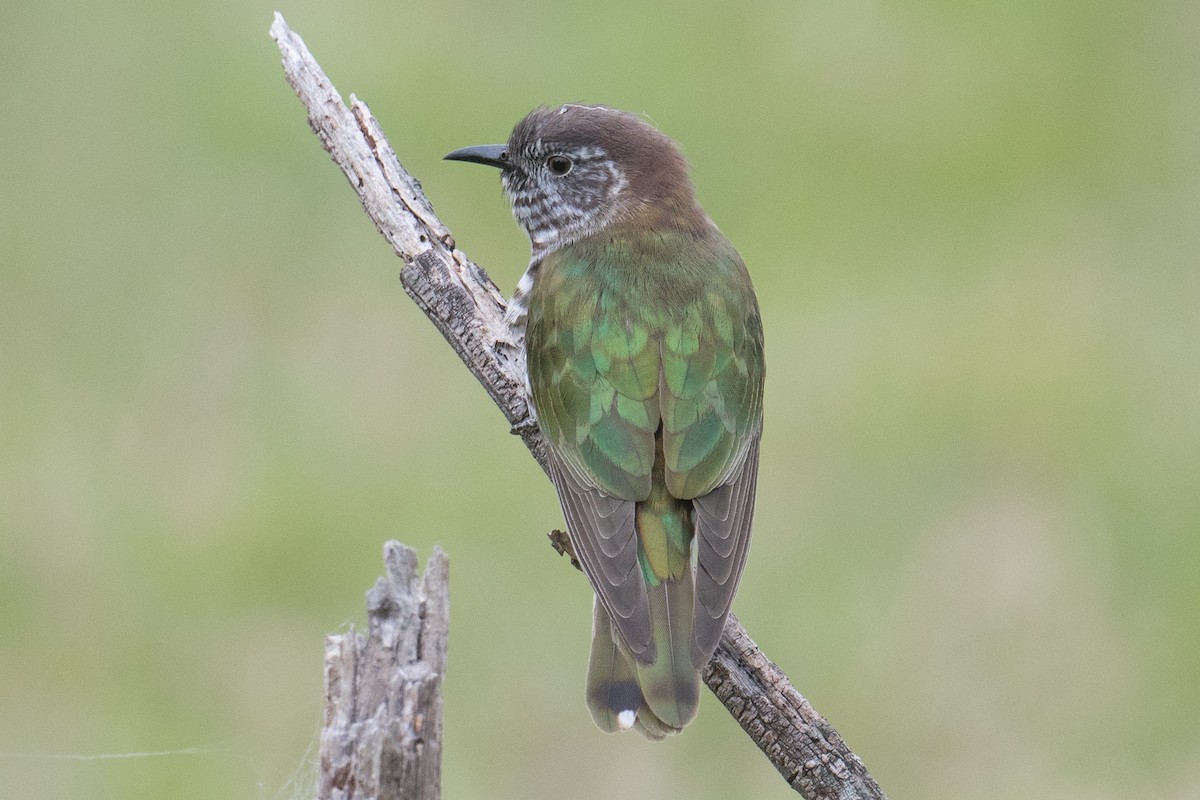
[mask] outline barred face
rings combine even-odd
[[[536,250],[553,250],[601,229],[619,213],[622,192],[628,183],[620,168],[601,146],[557,142],[540,138],[531,141],[510,143],[509,166],[502,174],[502,184],[517,220],[528,234]]]
[[[503,186],[516,218],[529,235],[536,256],[551,252],[599,231],[616,221],[633,219],[647,210],[706,219],[695,203],[685,159],[671,140],[635,115],[602,106],[570,105],[534,110],[517,124],[499,159]]]

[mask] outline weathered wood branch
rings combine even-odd
[[[418,576],[416,552],[392,540],[384,544],[385,574],[367,594],[368,629],[365,635],[354,631],[327,637],[325,652],[325,709],[319,749],[320,775],[317,790],[318,800],[439,800],[443,704],[441,686],[446,664],[449,617],[448,558],[436,547],[423,577]]]
[[[484,271],[458,250],[450,232],[435,215],[418,182],[403,169],[367,106],[352,95],[347,107],[300,39],[277,13],[270,32],[282,51],[285,75],[307,109],[309,123],[358,194],[366,212],[405,264],[400,273],[401,285],[433,323],[499,407],[540,465],[546,470],[545,444],[530,415],[521,354],[507,341],[503,317],[506,300]],[[885,796],[864,765],[830,724],[797,692],[780,669],[764,656],[732,614],[717,651],[702,675],[706,683],[790,785],[807,800],[882,800]]]

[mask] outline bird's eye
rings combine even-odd
[[[570,159],[561,155],[552,155],[546,159],[547,168],[555,175],[560,176],[566,175],[571,169],[573,165]]]

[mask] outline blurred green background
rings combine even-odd
[[[396,260],[306,125],[266,31],[278,6],[343,92],[365,98],[462,246],[509,292],[529,255],[491,172],[439,160],[455,147],[499,140],[533,105],[580,100],[639,110],[686,148],[704,206],[741,250],[759,288],[768,340],[767,416],[756,538],[736,609],[753,637],[843,734],[893,798],[1198,798],[1200,789],[1200,13],[1196,2],[455,2],[16,2],[0,7],[0,790],[4,798],[209,798],[291,800],[311,794],[320,706],[322,636],[358,621],[387,537],[452,554],[453,627],[446,690],[444,794],[452,798],[785,798],[794,796],[711,695],[687,734],[660,745],[596,732],[581,701],[591,604],[584,582],[552,553],[542,534],[561,523],[550,486],[473,381],[398,286]]]

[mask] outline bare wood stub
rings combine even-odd
[[[415,551],[391,540],[384,545],[385,574],[367,594],[367,633],[353,632],[327,636],[325,651],[325,710],[320,742],[320,774],[317,794],[318,800],[352,800],[359,797],[380,800],[437,800],[440,796],[442,705],[441,686],[446,664],[449,617],[448,557],[436,547],[423,576],[418,575]]]

